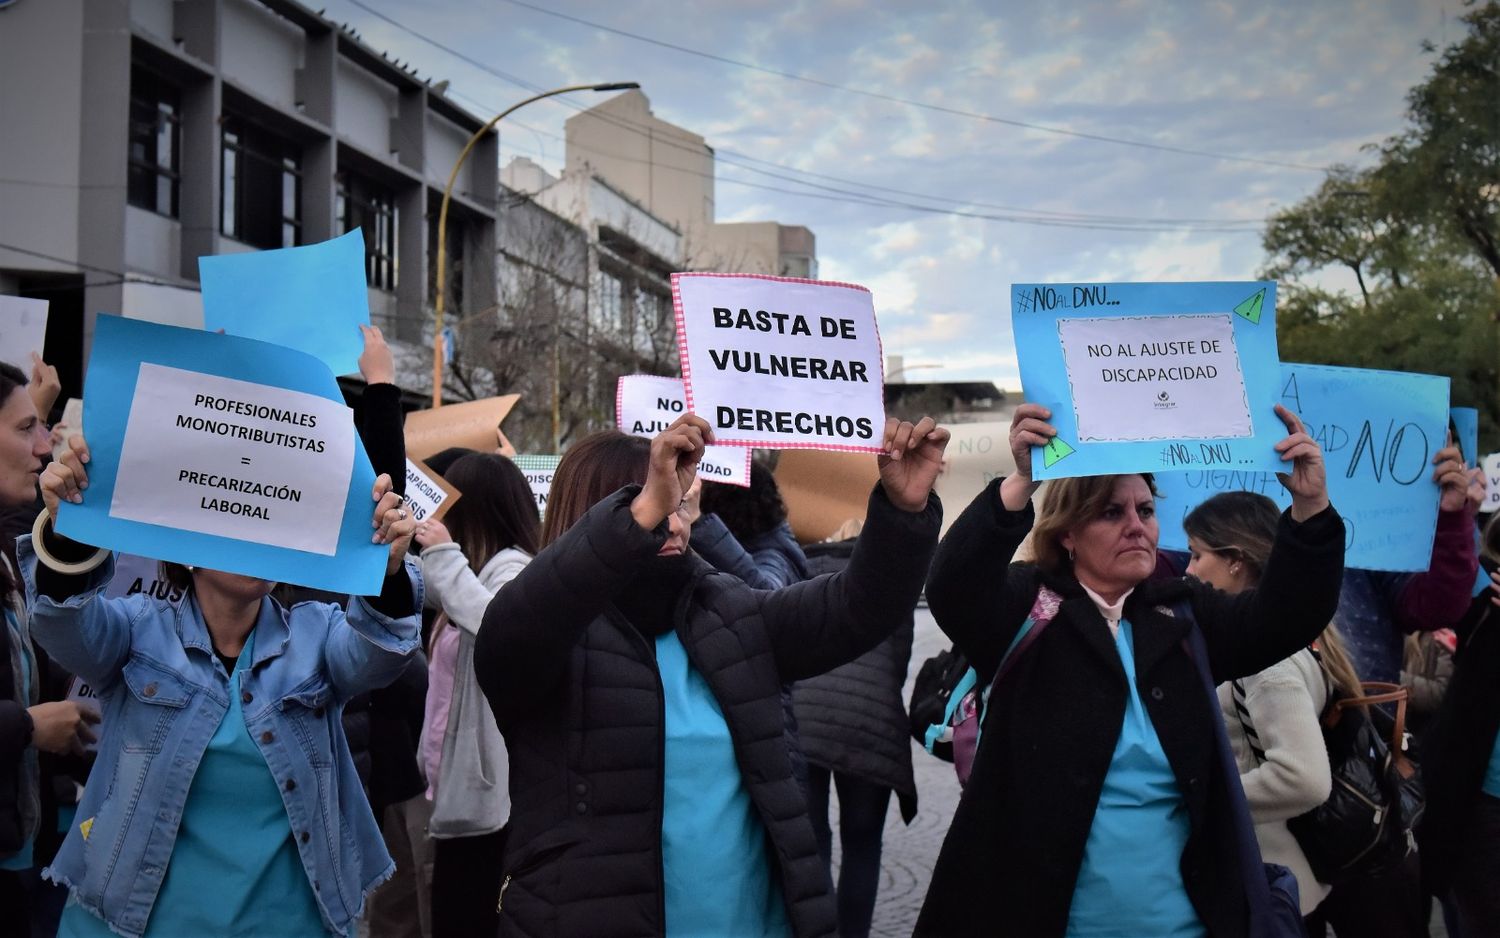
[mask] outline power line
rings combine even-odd
[[[788,195],[856,205],[904,210],[1006,223],[1079,229],[1160,233],[1181,232],[1204,233],[1258,233],[1261,220],[1220,220],[1210,219],[1187,223],[1173,219],[1157,223],[1152,220],[1121,217],[1079,215],[1070,217],[1061,214],[1040,216],[1006,215],[924,205],[824,186],[773,173],[766,174],[800,185],[815,186],[828,192],[813,192],[791,189],[729,177],[723,177],[682,167],[669,167],[672,171],[711,179],[720,182]],[[614,154],[576,143],[575,147],[628,162],[650,164],[650,160]],[[516,126],[555,139],[564,139],[555,134],[515,121]],[[481,108],[487,108],[486,104],[461,93],[453,95]],[[762,170],[730,163],[734,168],[766,173]],[[511,149],[523,152],[536,152],[513,144]]]
[[[542,7],[520,0],[500,0],[506,3],[542,14],[681,53],[741,68],[860,96],[935,112],[1046,133],[1150,150],[1236,162],[1325,173],[1328,167],[1264,158],[1242,156],[1192,148],[1180,147],[1038,124],[900,97],[743,61],[650,37]]]
[[[193,292],[200,292],[197,288],[147,277],[138,276],[115,270],[57,256],[11,244],[0,242],[0,249],[6,250],[74,267],[86,272],[99,273],[116,279],[100,282],[84,282],[84,287],[93,287],[110,286],[125,283],[139,283],[156,286],[163,286]]]
[[[1188,230],[1220,233],[1256,230],[1242,226],[1264,224],[1262,219],[1207,219],[1201,220],[1141,219],[1124,216],[1097,216],[1016,208],[913,193],[811,173],[807,174],[855,185],[960,205],[975,205],[1043,216],[1034,220],[1020,215],[1001,216],[965,211],[948,211],[947,214],[1013,223],[1049,224],[1044,218],[1059,219],[1051,226],[1070,227],[1091,227],[1103,230],[1168,231]],[[494,68],[432,38],[357,0],[346,0],[352,5],[475,68],[530,91],[541,91],[540,86]],[[852,197],[841,201],[880,207],[905,208],[932,213],[943,210],[854,193],[845,193]],[[650,129],[615,115],[594,113],[595,118],[630,132],[646,136]],[[792,195],[819,197],[812,193],[788,190],[726,177],[719,181]],[[693,149],[671,140],[651,137],[661,145],[695,153]],[[765,175],[777,176],[769,171],[738,164],[731,157],[725,164]],[[807,172],[779,164],[746,156],[742,158],[792,172]],[[512,121],[516,126],[557,139],[565,139],[518,121]],[[563,99],[553,100],[580,113],[590,110],[574,102]],[[830,188],[785,176],[778,177],[795,184],[826,189]],[[451,94],[483,109],[488,106],[456,91]],[[612,154],[601,154],[632,162],[651,162]],[[717,155],[744,156],[729,150],[719,150]],[[708,174],[679,169],[683,172],[711,178]],[[1086,221],[1092,224],[1061,224],[1062,220],[1078,223]]]

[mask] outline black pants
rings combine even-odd
[[[470,837],[435,839],[432,897],[433,938],[493,938],[498,932],[499,914],[497,909],[503,872],[503,852],[507,829],[503,828],[495,833]]]
[[[1423,914],[1423,896],[1418,855],[1414,850],[1403,866],[1376,876],[1359,878],[1335,887],[1329,895],[1305,921],[1310,938],[1324,938],[1329,925],[1340,938],[1428,938],[1428,920]]]
[[[1459,864],[1455,870],[1450,894],[1457,908],[1461,931],[1464,936],[1500,935],[1500,799],[1482,794],[1466,829]]]
[[[882,836],[891,790],[843,773],[831,773],[827,768],[809,763],[807,768],[809,809],[822,862],[831,866],[832,831],[829,822],[830,776],[838,795],[841,862],[837,891],[838,926],[841,938],[864,938],[869,934],[881,873]]]

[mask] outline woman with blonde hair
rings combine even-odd
[[[1265,874],[1242,830],[1242,796],[1223,759],[1221,717],[1207,685],[1257,673],[1315,639],[1336,609],[1344,550],[1344,525],[1329,503],[1321,450],[1292,412],[1276,408],[1289,433],[1276,445],[1293,505],[1281,518],[1259,589],[1231,597],[1190,578],[1155,579],[1158,530],[1152,477],[1144,473],[1064,479],[1048,483],[1039,513],[1032,509],[1031,451],[1056,435],[1048,409],[1025,403],[1016,410],[1009,437],[1017,472],[988,486],[952,525],[934,557],[926,590],[933,615],[990,689],[973,768],[939,857],[916,928],[917,935],[1156,936],[1242,938],[1270,911]],[[1032,532],[1036,562],[1010,563],[1026,533]]]

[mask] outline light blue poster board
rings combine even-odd
[[[358,228],[340,237],[310,246],[199,257],[205,329],[260,340],[303,351],[325,362],[335,375],[356,374],[364,343],[358,326],[370,324],[365,272],[365,251],[362,231]]]
[[[88,486],[82,504],[62,503],[56,523],[59,532],[80,542],[154,558],[342,593],[371,596],[381,592],[389,546],[371,543],[372,491],[375,475],[358,435],[354,434],[354,459],[335,554],[327,555],[124,519],[109,514],[126,430],[142,364],[151,364],[296,391],[343,403],[336,381],[325,365],[305,353],[254,340],[127,319],[113,315],[99,315],[86,380],[84,402],[84,424],[91,453]]]
[[[1429,375],[1284,363],[1279,402],[1299,415],[1324,452],[1330,499],[1348,529],[1346,567],[1390,571],[1426,571],[1429,566],[1438,513],[1439,491],[1432,479],[1434,455],[1443,447],[1448,423],[1449,378]],[[1197,505],[1219,492],[1245,490],[1268,496],[1284,509],[1291,501],[1273,472],[1230,470],[1194,470],[1156,475],[1161,548],[1186,551],[1188,545],[1181,521]]]
[[[1286,434],[1274,411],[1279,367],[1274,314],[1276,286],[1273,282],[1204,282],[1188,283],[1013,284],[1012,321],[1025,400],[1049,407],[1058,436],[1033,452],[1032,475],[1037,480],[1127,472],[1196,469],[1272,470],[1277,458],[1272,446]]]
[[[1450,411],[1450,417],[1456,431],[1455,443],[1460,447],[1465,465],[1472,468],[1479,465],[1480,458],[1478,454],[1478,412],[1476,408],[1466,407],[1452,407]]]

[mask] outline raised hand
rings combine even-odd
[[[1440,487],[1440,510],[1451,512],[1463,509],[1469,498],[1470,479],[1465,467],[1460,449],[1453,445],[1450,433],[1447,445],[1436,453],[1432,461],[1435,467],[1432,478]]]
[[[416,527],[415,538],[418,544],[425,549],[438,544],[448,543],[453,541],[451,534],[444,524],[440,520],[432,519],[421,523]]]
[[[359,372],[368,385],[395,383],[395,374],[393,354],[379,328],[362,324],[358,325],[364,341],[364,347],[358,359]]]
[[[882,445],[885,451],[878,458],[882,487],[893,504],[905,511],[918,512],[925,508],[935,480],[942,470],[944,450],[950,437],[949,431],[936,425],[932,418],[924,417],[916,424],[892,418],[887,419]]]
[[[68,439],[68,450],[59,458],[50,463],[42,473],[39,482],[44,505],[51,516],[56,519],[60,502],[65,501],[76,504],[83,501],[82,493],[88,486],[88,477],[85,467],[91,457],[84,435],[80,433]]]
[[[372,490],[372,499],[376,504],[372,517],[372,527],[376,530],[372,538],[373,543],[390,545],[387,567],[387,575],[393,574],[400,569],[416,527],[416,522],[402,504],[400,496],[394,492],[390,475],[382,473],[376,480]]]
[[[32,364],[29,384],[27,390],[33,401],[40,419],[45,421],[52,409],[61,390],[60,380],[56,368],[46,363],[39,354],[32,352],[31,357]]]
[[[1329,505],[1326,480],[1326,471],[1321,448],[1309,435],[1299,417],[1278,403],[1274,409],[1287,428],[1288,436],[1274,446],[1283,461],[1291,463],[1290,471],[1277,473],[1279,480],[1292,496],[1291,514],[1296,521],[1304,521],[1320,512]]]
[[[707,444],[713,441],[712,429],[706,421],[692,413],[685,413],[651,441],[646,483],[632,502],[631,511],[637,523],[648,530],[653,529],[670,514],[677,511],[697,478],[697,467]]]

